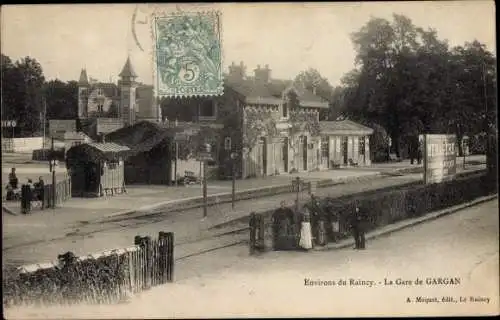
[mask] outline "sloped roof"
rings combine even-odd
[[[114,143],[100,143],[92,142],[87,144],[88,145],[100,151],[105,153],[112,152],[117,153],[131,150],[126,146],[121,145]]]
[[[67,158],[68,164],[78,165],[78,163],[89,161],[95,162],[99,161],[115,159],[120,156],[126,156],[128,151],[131,150],[127,147],[113,143],[96,143],[92,142],[74,146],[69,149],[67,153]]]
[[[82,132],[71,131],[67,132],[64,132],[64,140],[74,140],[83,139],[81,140],[87,139],[91,140],[90,137],[89,137],[84,133]]]
[[[136,78],[137,76],[132,66],[130,59],[130,57],[128,57],[124,66],[122,70],[119,75],[120,77],[124,78],[129,77]]]
[[[307,89],[297,86],[293,86],[293,81],[289,80],[272,79],[267,83],[261,83],[250,77],[237,80],[232,77],[226,77],[225,84],[235,91],[243,96],[247,99],[269,99],[268,101],[275,101],[275,103],[279,103],[283,99],[283,95],[286,89],[293,87],[297,93],[298,98],[302,105],[307,105],[311,104],[322,107],[328,107],[328,102],[324,99]]]
[[[129,147],[130,151],[127,153],[130,155],[149,151],[159,144],[167,138],[173,136],[176,130],[174,129],[163,127],[155,123],[148,121],[141,121],[131,126],[125,127],[110,133],[106,137],[107,141],[112,141]]]
[[[372,135],[374,130],[370,128],[350,120],[342,120],[340,121],[319,121],[321,133],[327,134],[340,135]]]
[[[80,76],[79,81],[78,83],[82,85],[87,85],[89,84],[86,69],[82,69],[81,72]]]

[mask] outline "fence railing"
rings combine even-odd
[[[51,208],[60,205],[64,202],[71,198],[71,177],[67,174],[61,181],[56,181],[55,189],[52,184],[48,184],[44,185],[43,200],[43,208]],[[53,195],[55,191],[55,196]]]
[[[73,304],[77,303],[98,304],[120,302],[134,294],[158,285],[173,281],[174,261],[174,234],[161,232],[157,239],[153,240],[149,237],[136,237],[134,246],[127,248],[107,251],[80,257],[76,257],[70,252],[58,256],[58,261],[54,263],[39,264],[20,267],[8,274],[4,272],[3,291],[3,306],[30,305]]]

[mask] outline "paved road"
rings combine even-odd
[[[498,199],[370,241],[365,251],[343,250],[314,252],[273,252],[250,258],[246,246],[234,247],[187,259],[176,264],[176,282],[145,292],[127,304],[97,308],[80,306],[66,309],[60,307],[43,310],[28,310],[5,313],[10,318],[17,316],[107,318],[134,317],[228,317],[235,316],[353,316],[396,315],[401,316],[416,315],[499,315],[499,285],[498,281],[499,259],[499,231]],[[305,279],[337,282],[345,278],[347,285],[315,286],[304,286]],[[358,281],[373,281],[373,285],[354,285]],[[439,284],[439,279],[451,279],[456,283]],[[424,280],[422,285],[415,285],[416,278]],[[395,282],[391,285],[384,285],[385,280]],[[452,302],[443,302],[447,297],[451,297]],[[398,284],[404,281],[412,284]],[[461,297],[466,301],[460,302]]]
[[[123,217],[114,221],[94,223],[78,224],[63,229],[55,222],[49,220],[40,222],[40,232],[23,233],[23,226],[22,221],[4,219],[3,250],[3,265],[18,265],[53,261],[59,254],[70,251],[78,255],[83,255],[132,245],[134,237],[138,235],[144,235],[156,236],[160,231],[175,232],[176,258],[180,259],[204,251],[235,243],[247,239],[246,233],[213,237],[229,230],[208,230],[213,224],[248,215],[252,211],[266,210],[278,207],[282,199],[292,204],[295,198],[294,194],[283,194],[270,197],[241,201],[236,204],[234,211],[229,204],[223,204],[211,207],[207,218],[202,219],[203,214],[201,208],[188,210],[180,212],[158,213],[152,216]],[[391,176],[363,182],[345,184],[316,190],[319,196],[339,196],[417,181],[422,178],[422,174],[410,174],[402,176]]]

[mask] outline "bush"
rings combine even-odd
[[[470,177],[461,179],[457,179],[438,184],[424,185],[402,189],[369,194],[364,196],[354,195],[341,199],[336,199],[326,198],[321,201],[322,210],[328,213],[328,220],[331,220],[333,215],[338,216],[341,227],[346,233],[349,229],[348,222],[348,217],[352,214],[353,210],[352,206],[354,202],[358,203],[359,207],[367,216],[366,226],[368,231],[385,225],[390,224],[406,219],[421,216],[428,212],[438,210],[472,200],[478,197],[487,195],[496,192],[496,179],[492,179],[488,176],[484,175],[477,175]]]
[[[36,149],[38,150],[33,150],[32,155],[32,160],[35,161],[49,161],[50,157],[51,149]],[[65,149],[58,149],[53,151],[53,155],[58,161],[63,162],[65,161]]]

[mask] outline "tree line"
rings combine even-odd
[[[321,120],[351,119],[375,129],[371,144],[372,150],[386,150],[389,138],[392,142],[392,151],[400,155],[415,136],[421,133],[454,133],[461,140],[464,135],[475,136],[486,133],[488,128],[496,125],[496,58],[481,42],[473,41],[460,46],[450,47],[446,40],[440,39],[436,31],[415,26],[410,19],[402,15],[394,14],[391,21],[380,18],[372,18],[359,30],[350,36],[356,51],[355,68],[342,77],[340,85],[334,87],[315,69],[304,70],[295,79],[295,83],[310,89],[315,88],[316,93],[329,101],[331,107],[321,113]],[[76,81],[63,82],[59,80],[46,81],[41,65],[34,58],[26,57],[14,62],[2,53],[2,120],[17,120],[16,136],[36,135],[40,132],[43,118],[76,119],[78,100],[78,86]],[[164,112],[170,118],[179,114],[169,106],[168,111],[175,111],[175,115]],[[5,130],[7,137],[11,130]]]
[[[422,133],[445,133],[456,134],[459,141],[466,135],[475,136],[487,133],[489,128],[496,127],[496,58],[483,44],[476,40],[460,46],[450,47],[447,41],[439,38],[436,30],[416,27],[407,16],[394,14],[392,21],[380,18],[372,18],[358,31],[350,36],[356,52],[355,68],[343,76],[340,86],[334,87],[314,69],[303,72],[296,78],[296,82],[310,88],[315,86],[317,93],[330,101],[330,109],[322,114],[322,119],[327,120],[346,118],[354,120],[374,128],[380,148],[387,148],[388,137],[392,140],[392,151],[400,155],[415,136]]]
[[[75,119],[77,115],[78,97],[78,83],[75,81],[64,82],[57,79],[48,81],[45,78],[41,64],[35,59],[28,56],[15,61],[2,53],[1,58],[2,93],[1,97],[2,113],[2,120],[14,120],[18,123],[13,133],[17,137],[22,137],[39,136],[43,130],[44,119]],[[2,128],[4,136],[11,136],[14,130]],[[47,125],[49,121],[44,121]]]

